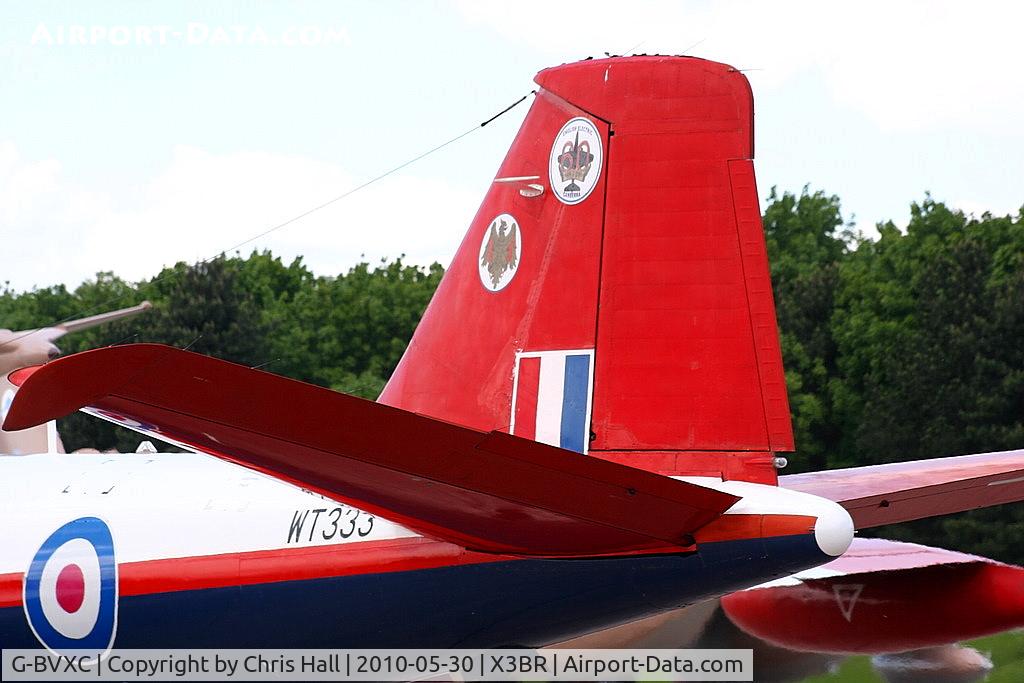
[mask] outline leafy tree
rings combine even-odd
[[[1024,218],[966,215],[928,197],[913,206],[906,231],[889,222],[878,226],[879,238],[867,240],[843,219],[839,198],[806,188],[800,194],[771,192],[764,222],[798,452],[792,468],[816,470],[1020,447],[1024,444],[1024,283]],[[129,341],[155,341],[184,347],[365,397],[375,397],[393,371],[444,271],[437,263],[425,270],[397,259],[372,266],[364,262],[336,276],[314,276],[298,258],[287,265],[267,251],[222,257],[197,265],[178,264],[137,285],[103,272],[71,291],[60,285],[20,293],[0,288],[0,325],[19,330],[150,300],[155,306],[149,314],[66,337],[60,344],[66,352]],[[1024,506],[1014,505],[876,530],[878,534],[985,554],[1003,560],[1024,563],[1024,553],[1015,542],[1024,526]],[[60,426],[66,445],[134,450],[140,437],[79,414],[63,419]]]
[[[65,337],[60,343],[66,353],[124,342],[159,342],[249,365],[267,366],[270,371],[374,399],[393,371],[444,271],[438,263],[426,269],[408,265],[398,259],[371,267],[364,262],[335,277],[316,277],[297,259],[287,266],[269,252],[254,252],[246,258],[222,256],[197,265],[178,264],[135,286],[105,272],[70,292],[62,285],[19,294],[6,289],[0,292],[0,319],[16,329],[47,325],[63,319],[84,316],[150,299],[154,309],[143,315]],[[134,451],[140,436],[79,413],[59,421],[66,448],[91,447]]]
[[[828,321],[832,311],[840,263],[849,253],[849,245],[856,239],[851,226],[842,219],[839,198],[819,191],[812,193],[805,186],[799,196],[789,193],[779,196],[774,187],[771,192],[763,220],[768,251],[798,457],[793,459],[794,471],[823,469],[839,438],[832,419],[827,385],[835,375],[836,351]]]
[[[254,273],[247,278],[241,274],[249,262],[253,269],[269,275],[265,256],[255,255],[250,261],[222,256],[191,266],[181,263],[160,273],[157,277],[138,286],[135,298],[149,298],[154,308],[142,316],[97,328],[77,342],[99,346],[127,341],[147,341],[164,343],[250,365],[268,360],[267,328],[254,290],[265,295],[260,278]],[[62,420],[59,426],[65,446],[70,450],[85,446],[131,450],[138,444],[139,436],[77,413]],[[95,297],[95,284],[106,281],[99,277],[97,282],[75,291],[82,301]]]
[[[275,371],[299,379],[369,398],[376,398],[398,362],[443,273],[443,268],[436,263],[427,269],[406,265],[399,259],[372,267],[362,262],[340,276],[319,278],[297,293],[283,314],[280,330],[274,341],[275,357],[282,359],[273,366]]]
[[[77,310],[74,296],[61,284],[24,293],[20,295],[6,288],[0,296],[0,327],[13,330],[29,329],[47,325],[75,316]]]
[[[912,218],[905,234],[890,224],[882,227],[879,241],[862,244],[843,265],[832,325],[839,353],[840,379],[833,386],[839,422],[844,435],[837,464],[870,464],[1010,447],[1022,435],[1021,388],[1022,355],[1019,347],[1021,283],[1024,225],[1008,218],[971,219],[929,199],[912,207]]]
[[[888,223],[879,226],[879,239],[870,241],[854,234],[842,221],[838,199],[804,189],[800,196],[772,193],[764,219],[798,452],[794,469],[855,466],[1020,447],[1024,442],[1024,323],[1024,228],[1019,217],[969,217],[929,198],[911,208],[911,220],[905,232]],[[880,535],[955,548],[1024,563],[1024,554],[1012,541],[1024,525],[1024,508],[1014,505],[875,530]]]
[[[832,466],[843,466],[900,461],[1019,447],[1024,441],[1024,353],[1019,342],[1024,329],[1024,225],[1019,218],[983,216],[977,220],[928,198],[912,207],[912,218],[905,233],[888,224],[880,227],[880,240],[862,244],[842,265],[832,327],[839,355],[839,376],[833,384],[834,407],[842,439]],[[1024,512],[1017,505],[878,530],[881,535],[942,545],[1018,563],[1024,561],[1024,552],[1008,541],[1024,522]]]

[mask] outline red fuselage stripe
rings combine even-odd
[[[325,546],[285,548],[213,555],[157,559],[122,563],[118,565],[120,595],[125,596],[354,575],[396,572],[521,559],[514,556],[472,552],[457,545],[422,537],[411,537]],[[802,516],[772,515],[725,515],[696,533],[698,544],[764,537],[804,534],[812,530],[815,518]],[[0,574],[0,608],[22,605],[23,572]]]
[[[513,559],[509,556],[475,553],[455,545],[422,537],[413,537],[327,546],[275,549],[215,555],[147,560],[119,564],[119,595],[126,596],[167,592],[374,573],[382,573],[481,563]],[[23,573],[0,574],[0,607],[16,606],[22,604],[22,587]]]

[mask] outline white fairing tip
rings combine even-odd
[[[838,504],[833,503],[818,512],[817,519],[814,530],[816,542],[823,552],[833,557],[837,557],[843,554],[849,547],[854,537],[854,523],[848,512]]]

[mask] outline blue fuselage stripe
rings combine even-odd
[[[577,560],[526,559],[397,572],[322,578],[120,597],[115,648],[273,647],[280,648],[345,647],[463,647],[538,646],[695,602],[792,573],[827,560],[811,535],[703,544],[698,553]],[[21,605],[0,609],[0,648],[38,647]]]

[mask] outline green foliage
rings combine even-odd
[[[856,236],[842,218],[838,197],[826,195],[820,191],[811,194],[806,186],[799,197],[789,193],[780,196],[772,189],[764,218],[764,225],[783,351],[787,384],[796,440],[801,457],[794,460],[797,469],[823,469],[840,436],[834,426],[831,403],[828,399],[828,383],[836,374],[836,350],[830,326],[821,323],[830,317],[839,280],[839,268]]]
[[[1014,683],[1024,680],[1024,635],[1019,631],[1013,631],[972,641],[965,644],[987,655],[991,660],[994,666],[992,672],[985,680],[989,683]]]
[[[1024,225],[1008,218],[971,219],[927,198],[921,205],[914,204],[906,234],[887,224],[877,242],[863,243],[841,268],[841,283],[831,324],[840,358],[839,373],[834,386],[835,408],[844,433],[839,464],[865,464],[1007,448],[1021,444],[1024,354],[1018,341],[1024,329],[1024,308],[1022,304]]]
[[[806,678],[802,683],[884,683],[883,679],[873,668],[870,657],[864,656],[854,656],[843,660],[835,670],[828,673]]]
[[[911,219],[905,232],[888,223],[879,226],[879,239],[869,241],[842,229],[837,198],[805,192],[799,197],[772,195],[765,220],[798,451],[794,470],[846,467],[1024,447],[1024,293],[1024,223],[1020,217],[969,217],[929,198],[911,207]],[[950,547],[1024,564],[1024,550],[1015,542],[1024,528],[1024,509],[1007,506],[877,530],[880,535]]]
[[[1024,679],[1024,634],[1019,631],[1011,631],[975,640],[962,644],[984,654],[992,661],[993,669],[983,680],[987,683],[1018,683]],[[873,668],[870,656],[854,656],[846,659],[832,672],[804,679],[803,683],[882,683],[883,679]]]
[[[341,276],[315,279],[296,293],[292,299],[271,312],[276,327],[272,342],[275,372],[368,398],[376,398],[397,364],[413,332],[443,273],[438,263],[427,269],[406,265],[399,259],[372,268],[366,263],[359,264]]]
[[[125,342],[160,342],[252,366],[266,366],[274,372],[374,399],[392,372],[444,271],[438,263],[426,269],[404,264],[401,258],[372,267],[364,262],[335,277],[316,277],[298,259],[287,265],[268,252],[253,252],[248,258],[223,256],[195,265],[179,263],[134,286],[104,272],[70,292],[62,285],[19,294],[6,289],[0,292],[0,321],[10,329],[27,329],[151,300],[153,307],[147,314],[64,337],[59,343],[66,353]],[[134,451],[140,436],[82,414],[74,414],[60,421],[60,431],[67,450],[85,447]]]

